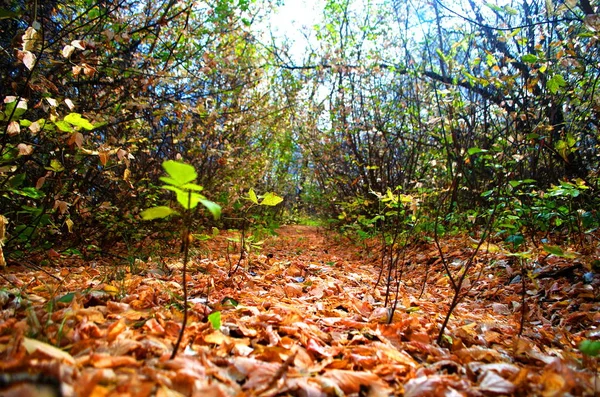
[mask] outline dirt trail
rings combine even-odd
[[[313,396],[339,395],[404,396],[479,395],[593,395],[591,361],[584,361],[574,347],[583,334],[580,329],[554,328],[547,319],[550,308],[532,306],[525,336],[517,339],[519,284],[510,284],[509,264],[497,265],[505,258],[498,254],[483,254],[473,273],[487,275],[476,282],[450,322],[444,348],[434,343],[450,299],[449,285],[431,243],[409,250],[393,321],[387,325],[389,312],[384,306],[386,285],[374,288],[379,272],[376,249],[364,250],[336,234],[315,227],[289,226],[278,229],[278,236],[267,239],[262,252],[253,254],[233,276],[227,276],[232,262],[222,255],[226,246],[225,234],[208,243],[209,257],[193,256],[187,281],[190,291],[190,314],[181,352],[175,360],[168,359],[180,327],[181,264],[176,260],[165,264],[173,273],[165,275],[161,261],[146,261],[142,273],[130,273],[120,268],[82,263],[77,267],[36,270],[9,267],[4,275],[0,329],[0,371],[8,373],[42,373],[59,380],[66,395],[158,395],[263,396],[286,395]],[[444,248],[451,265],[457,267],[470,253],[469,243],[458,239],[445,241]],[[554,279],[555,288],[542,280],[540,287],[555,295],[579,293]],[[219,311],[222,325],[216,330],[206,318],[209,314]],[[426,264],[430,265],[426,291],[421,295]],[[594,304],[588,300],[579,304]]]

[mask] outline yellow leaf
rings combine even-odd
[[[497,253],[502,251],[502,250],[498,245],[491,243],[485,242],[487,243],[482,244],[480,248],[481,252]],[[473,243],[475,244],[471,244],[472,248],[477,248],[478,244],[479,243]]]
[[[6,227],[8,224],[8,220],[5,216],[1,215],[0,216],[0,246],[1,246],[6,236]]]
[[[69,354],[53,346],[43,342],[37,340],[24,337],[23,342],[23,346],[30,355],[35,352],[39,352],[46,356],[62,361],[66,362],[71,365],[75,365],[75,361],[73,357]]]
[[[73,231],[72,227],[73,229],[74,222],[69,218],[67,219],[66,219],[65,223],[67,226],[69,234],[70,233],[74,232]]]
[[[252,188],[251,188],[248,193],[248,199],[255,204],[258,204],[258,199],[256,194]]]
[[[110,294],[116,295],[119,291],[118,288],[111,285],[105,285],[103,288],[104,291]]]

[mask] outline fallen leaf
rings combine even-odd
[[[74,358],[68,353],[44,342],[24,337],[22,342],[24,347],[29,354],[36,352],[40,353],[48,357],[61,361],[63,361],[71,365],[75,364]]]
[[[375,374],[367,372],[343,370],[328,370],[319,378],[331,381],[341,390],[346,394],[359,393],[363,387],[368,390],[368,395],[373,397],[380,396],[389,396],[391,389]]]
[[[515,385],[494,372],[492,371],[486,371],[479,383],[479,389],[486,393],[502,395],[507,394],[512,394],[515,390]]]
[[[142,365],[142,363],[137,361],[134,357],[128,356],[113,356],[105,354],[94,353],[90,357],[90,363],[96,368],[114,368],[126,366],[136,367]]]

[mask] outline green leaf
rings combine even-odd
[[[224,306],[230,306],[237,307],[239,304],[240,303],[236,300],[230,297],[225,297],[221,300],[221,304]]]
[[[41,198],[45,196],[45,194],[34,187],[25,187],[25,188],[17,190],[12,190],[13,193],[26,197],[28,197],[33,199],[37,199]]]
[[[50,166],[45,167],[45,169],[50,171],[57,172],[61,172],[65,169],[61,162],[55,159],[54,159],[50,161]]]
[[[61,120],[54,123],[59,130],[63,132],[73,132],[73,128],[72,125],[66,122]]]
[[[558,74],[554,74],[550,80],[548,80],[546,85],[548,89],[552,94],[556,94],[559,90],[561,86],[562,87],[566,85],[566,83],[562,75]]]
[[[208,319],[211,324],[213,329],[215,330],[219,330],[221,326],[221,312],[219,311],[215,311],[208,315]]]
[[[520,246],[520,245],[524,243],[524,238],[522,235],[518,234],[514,234],[507,237],[506,242],[512,244],[514,248],[516,248]]]
[[[151,220],[159,218],[164,218],[173,214],[177,214],[177,212],[169,207],[165,206],[152,207],[141,212],[142,219],[147,220]]]
[[[198,192],[203,190],[203,187],[194,183],[186,183],[185,185],[181,186],[182,189],[196,191]]]
[[[57,302],[64,303],[71,303],[75,295],[75,293],[73,292],[69,292],[57,300]]]
[[[83,118],[81,114],[77,113],[71,113],[64,117],[64,121],[79,128],[82,128],[88,130],[92,130],[95,128],[93,124],[89,121],[87,119]]]
[[[21,99],[17,102],[16,97],[11,97],[15,99],[11,102],[7,102],[5,112],[6,117],[12,116],[12,120],[18,120],[28,109],[26,99]],[[13,112],[14,109],[14,114]]]
[[[529,63],[535,63],[538,61],[538,57],[536,55],[532,54],[526,54],[521,57],[522,62]]]
[[[166,172],[169,174],[171,182],[166,182],[178,186],[184,185],[193,181],[197,178],[197,174],[193,166],[188,164],[172,160],[168,160],[161,163]],[[165,181],[162,177],[161,180]]]
[[[99,11],[98,7],[94,7],[89,11],[88,16],[90,20],[93,20],[99,17],[100,15],[100,9]]]
[[[469,148],[467,152],[469,155],[473,155],[479,153],[483,153],[487,152],[487,150],[476,147],[471,147],[473,148]]]
[[[594,341],[588,340],[586,339],[581,342],[579,346],[579,350],[583,353],[589,356],[595,357],[596,355],[597,357],[600,352],[600,341]]]
[[[543,249],[548,253],[553,254],[560,257],[560,256],[564,255],[564,251],[559,247],[557,246],[547,245],[543,245]]]
[[[23,173],[12,176],[9,180],[10,187],[15,189],[21,187],[24,182],[26,178],[26,173]]]
[[[195,208],[199,202],[206,198],[202,195],[191,191],[185,191],[175,186],[166,185],[162,188],[172,191],[176,193],[177,200],[180,205],[184,208],[189,210]]]
[[[200,202],[210,211],[213,216],[215,220],[219,218],[221,214],[221,207],[217,204],[209,200],[204,199],[200,199]]]
[[[577,253],[573,252],[566,252],[562,250],[559,246],[547,245],[543,244],[543,248],[547,253],[552,254],[559,257],[570,259],[576,258],[577,257]]]
[[[511,180],[508,182],[511,186],[511,187],[515,188],[524,182],[520,180]]]
[[[270,192],[267,192],[263,197],[263,201],[262,199],[261,205],[270,206],[275,206],[283,201],[283,198],[274,193]]]
[[[498,6],[498,5],[487,2],[484,4],[491,9],[497,12],[502,12],[504,11],[502,7]]]
[[[193,234],[194,239],[200,241],[207,241],[211,239],[212,237],[212,236],[205,234]]]
[[[255,204],[259,204],[257,196],[253,189],[251,188],[248,193],[248,199]]]
[[[19,16],[19,14],[15,12],[2,8],[0,8],[0,19],[2,19],[15,18]]]
[[[172,178],[166,176],[162,176],[158,179],[161,181],[169,185],[176,186],[178,186],[178,181]],[[163,186],[163,188],[167,188],[167,186]]]

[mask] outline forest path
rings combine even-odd
[[[181,325],[181,261],[154,258],[138,264],[136,271],[111,264],[85,262],[61,268],[59,261],[43,270],[6,267],[0,292],[0,370],[5,373],[42,373],[60,381],[65,395],[99,396],[110,395],[274,396],[279,395],[320,396],[337,395],[404,396],[479,395],[593,395],[592,373],[583,369],[581,355],[575,349],[583,324],[596,318],[592,307],[595,298],[584,294],[588,286],[562,279],[540,279],[537,289],[558,300],[550,304],[530,295],[528,323],[522,339],[517,337],[521,283],[509,283],[516,275],[505,255],[483,251],[473,270],[472,288],[453,314],[442,348],[434,343],[452,297],[433,242],[408,248],[393,321],[388,325],[384,282],[375,289],[379,263],[377,249],[356,245],[336,233],[309,226],[284,226],[264,242],[262,252],[252,254],[232,276],[227,275],[237,258],[224,256],[231,233],[223,232],[204,246],[209,255],[192,255],[186,280],[189,291],[189,317],[181,349],[174,360],[168,359]],[[469,240],[457,238],[444,240],[443,249],[452,269],[458,271],[472,250]],[[208,321],[208,314],[220,312],[220,328]],[[583,309],[569,314],[567,298]],[[556,329],[546,317],[561,324]],[[556,262],[555,266],[569,266],[569,262]],[[426,273],[426,288],[421,294]]]
[[[380,256],[378,244],[371,242],[371,248],[360,247],[336,233],[320,228],[305,226],[286,226],[277,231],[278,236],[267,240],[262,257],[250,269],[254,280],[241,284],[241,302],[251,305],[264,298],[262,307],[276,313],[286,313],[281,319],[284,324],[300,322],[308,325],[312,333],[308,340],[294,332],[309,356],[312,367],[349,370],[378,375],[396,394],[437,396],[455,390],[469,395],[492,394],[560,395],[569,392],[583,396],[593,392],[592,374],[573,371],[570,367],[582,367],[575,341],[597,316],[594,312],[595,295],[590,293],[592,286],[553,276],[558,272],[581,278],[579,265],[560,258],[545,258],[543,267],[532,269],[538,280],[526,280],[527,296],[527,319],[522,337],[518,336],[521,313],[522,286],[518,262],[494,245],[484,246],[475,260],[463,289],[465,296],[454,310],[447,328],[443,344],[450,348],[441,348],[435,342],[452,298],[451,282],[443,269],[438,251],[433,242],[407,248],[400,264],[402,272],[396,308],[391,324],[387,324],[389,311],[384,305],[386,291],[385,278],[374,288],[379,276]],[[453,237],[441,242],[443,253],[456,280],[473,250],[474,242],[464,237]],[[391,284],[388,307],[392,306],[396,291],[394,280]],[[280,324],[273,331],[286,333],[290,329]],[[352,377],[354,390],[360,389],[361,381]],[[264,259],[270,253],[273,259]],[[583,310],[577,311],[580,302]]]

